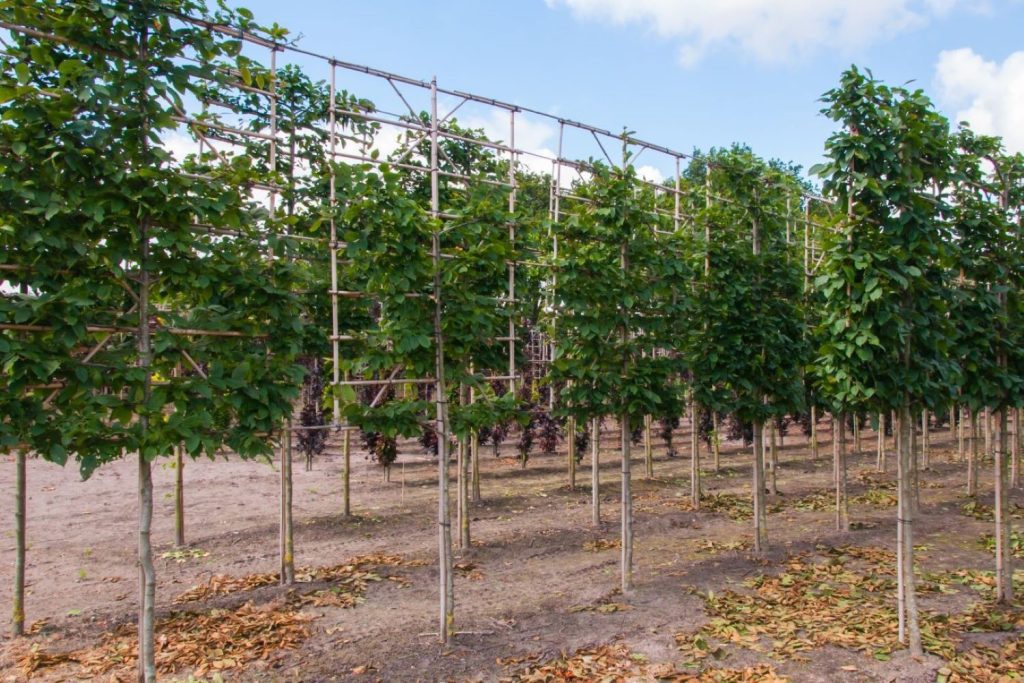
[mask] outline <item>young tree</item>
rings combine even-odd
[[[886,86],[853,67],[842,75],[840,85],[824,95],[825,114],[842,126],[826,143],[827,163],[813,169],[824,179],[824,190],[850,211],[843,235],[828,248],[822,274],[814,282],[824,298],[822,327],[826,334],[817,361],[823,374],[830,378],[836,399],[850,404],[869,405],[876,412],[896,411],[899,419],[899,463],[898,546],[900,634],[904,639],[904,617],[913,655],[923,654],[914,588],[910,432],[915,409],[940,406],[952,393],[955,365],[951,352],[953,333],[945,292],[951,237],[946,219],[949,207],[941,191],[948,186],[952,161],[948,124],[922,92]]]
[[[592,179],[578,190],[585,201],[575,207],[560,228],[560,249],[555,263],[559,279],[556,310],[558,316],[557,355],[551,366],[551,380],[564,383],[558,410],[575,416],[581,423],[614,414],[620,422],[622,471],[621,556],[621,590],[631,591],[633,542],[631,482],[631,432],[648,414],[678,414],[682,404],[677,361],[652,350],[671,347],[670,333],[688,301],[686,266],[673,239],[655,234],[658,223],[653,194],[648,188],[641,188],[633,166],[615,170],[597,162],[592,168]]]
[[[759,552],[767,548],[763,426],[767,420],[798,408],[804,395],[800,374],[806,356],[800,300],[801,274],[786,254],[784,201],[793,188],[792,179],[780,169],[757,158],[747,149],[737,148],[712,154],[708,159],[715,194],[727,200],[716,201],[698,214],[699,234],[709,236],[694,257],[710,264],[697,279],[694,318],[684,327],[686,356],[691,372],[696,402],[711,411],[733,413],[742,423],[753,423],[753,492],[755,547]]]
[[[39,406],[56,418],[30,412],[33,437],[5,432],[4,439],[22,442],[60,463],[73,454],[85,477],[103,463],[129,453],[138,457],[140,604],[139,619],[139,678],[154,681],[154,620],[155,578],[150,531],[152,499],[151,462],[182,444],[193,457],[229,448],[243,457],[269,453],[267,441],[288,417],[302,377],[291,335],[301,327],[292,264],[269,254],[279,247],[273,217],[248,193],[252,184],[277,180],[253,169],[246,158],[204,157],[185,174],[160,146],[161,135],[175,127],[184,99],[195,94],[200,78],[225,78],[239,63],[240,42],[178,18],[181,13],[204,17],[215,23],[247,23],[246,17],[222,10],[207,15],[204,5],[184,0],[168,3],[7,3],[0,14],[12,33],[2,55],[0,147],[12,152],[3,156],[1,251],[27,295],[3,301],[4,375],[17,379],[31,406],[47,391]],[[49,444],[41,440],[40,424],[63,424],[67,429]],[[27,348],[16,335],[32,332],[34,349]],[[30,373],[38,377],[36,385],[24,383]]]

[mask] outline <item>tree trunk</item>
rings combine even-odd
[[[645,467],[645,477],[651,480],[654,476],[653,445],[652,442],[652,422],[653,420],[651,415],[644,416],[644,445]]]
[[[910,472],[911,464],[911,445],[910,432],[913,427],[909,406],[909,399],[905,396],[900,416],[900,427],[901,435],[899,452],[898,493],[898,512],[901,521],[902,535],[901,555],[902,567],[902,589],[905,609],[906,629],[909,636],[909,644],[910,652],[913,657],[922,657],[923,653],[915,590],[916,586],[913,565],[914,552],[913,541],[913,510]]]
[[[714,470],[717,474],[720,470],[720,451],[719,424],[717,412],[712,412],[713,432],[713,448]]]
[[[600,506],[600,487],[599,489],[600,477],[599,469],[600,463],[600,419],[594,418],[591,424],[592,433],[591,442],[591,483],[592,505],[592,522],[595,527],[601,527]]]
[[[1014,409],[1014,418],[1013,422],[1014,426],[1013,432],[1011,438],[1011,471],[1010,475],[1011,481],[1010,486],[1017,489],[1020,485],[1020,447],[1022,410],[1019,408]]]
[[[631,444],[630,421],[628,414],[620,415],[621,450],[621,590],[624,595],[631,592],[633,587],[632,574],[633,564],[633,538],[631,480]]]
[[[292,517],[292,500],[293,488],[292,475],[291,420],[283,434],[283,443],[281,449],[281,465],[280,469],[281,487],[280,554],[281,567],[280,572],[280,584],[287,586],[294,584],[294,541]]]
[[[575,491],[576,485],[576,453],[577,449],[576,438],[576,423],[575,418],[571,417],[567,419],[567,432],[566,436],[567,446],[567,462],[569,485],[570,491]]]
[[[470,441],[471,467],[471,501],[474,503],[480,503],[482,499],[481,492],[480,464],[479,451],[479,433],[475,431],[471,434]]]
[[[863,451],[861,439],[862,433],[860,426],[860,415],[856,413],[852,413],[853,425],[853,433],[854,453],[858,455],[862,453]]]
[[[918,441],[915,420],[910,423],[910,447],[911,467],[910,471],[911,503],[912,509],[915,514],[919,512],[920,508],[919,465],[919,456]]]
[[[987,458],[992,455],[993,451],[992,426],[992,421],[991,410],[986,407],[983,412],[984,447],[983,457]]]
[[[833,416],[834,423],[838,421],[838,433],[833,442],[835,499],[836,525],[836,530],[840,532],[849,532],[849,510],[847,488],[846,455],[847,450],[846,427],[846,415],[841,413]]]
[[[810,447],[812,460],[816,461],[819,457],[819,449],[817,429],[817,411],[816,406],[811,405],[811,433],[810,438],[811,442]]]
[[[347,518],[351,516],[350,486],[351,462],[351,430],[345,429],[343,433],[343,441],[342,445],[343,457],[343,516]]]
[[[926,410],[922,410],[922,441],[921,452],[922,466],[925,470],[930,468],[930,427],[929,412]]]
[[[183,473],[184,464],[183,453],[183,446],[179,444],[175,448],[175,541],[176,547],[181,548],[185,546],[184,488]]]
[[[977,495],[978,485],[979,438],[978,429],[978,415],[976,410],[971,409],[970,414],[970,447],[968,451],[968,466],[967,495],[973,497]]]
[[[1008,422],[1007,408],[1003,407],[999,412],[999,443],[995,458],[995,488],[994,501],[996,556],[997,602],[1008,603],[1013,600],[1013,580],[1011,534],[1011,519],[1007,491],[1009,482],[1008,477],[1008,436],[1007,432]]]
[[[753,423],[753,512],[754,534],[754,550],[759,553],[764,552],[768,549],[766,521],[763,438],[763,423],[756,419]]]
[[[145,683],[152,683],[156,681],[155,661],[155,589],[156,585],[151,538],[153,503],[153,491],[151,463],[140,453],[138,471],[139,513],[139,543],[138,547],[140,580],[140,619],[138,627],[139,645],[139,680]]]
[[[965,436],[965,428],[964,409],[961,405],[958,410],[959,419],[957,423],[958,441],[958,461],[962,463],[966,459]]]
[[[464,551],[470,549],[470,513],[468,508],[469,504],[469,462],[467,445],[464,439],[460,438],[457,451],[457,515],[459,531],[459,538],[458,547]]]
[[[25,580],[26,558],[26,487],[27,456],[25,450],[19,448],[16,452],[15,502],[15,551],[12,632],[15,637],[24,636],[25,616]]]
[[[778,450],[778,446],[777,441],[778,431],[776,419],[772,418],[770,422],[769,437],[769,455],[768,480],[770,493],[774,496],[778,495],[777,484]]]
[[[877,456],[876,470],[881,473],[885,472],[887,468],[886,457],[886,441],[885,437],[886,421],[885,413],[878,413]]]
[[[689,406],[691,418],[691,502],[694,509],[699,509],[700,505],[701,491],[699,437],[698,406],[692,398]]]

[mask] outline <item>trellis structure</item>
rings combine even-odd
[[[438,437],[438,542],[440,561],[439,636],[444,643],[454,634],[451,518],[449,500],[449,417],[445,343],[445,264],[460,259],[457,251],[466,247],[446,239],[468,217],[442,202],[442,182],[461,189],[483,186],[496,188],[507,195],[507,209],[499,237],[508,250],[501,286],[505,294],[492,297],[494,308],[508,318],[504,334],[485,341],[504,346],[504,369],[486,368],[477,380],[505,383],[513,394],[522,378],[522,321],[516,293],[524,271],[543,286],[548,313],[557,321],[558,271],[551,270],[548,255],[558,256],[561,222],[568,204],[586,204],[566,177],[587,178],[594,163],[569,157],[569,134],[587,139],[592,155],[613,167],[636,165],[641,155],[658,156],[675,170],[672,182],[639,181],[667,201],[654,210],[676,232],[693,229],[692,188],[682,187],[683,164],[693,156],[643,139],[502,101],[439,86],[436,80],[424,81],[311,53],[253,27],[240,28],[160,8],[182,25],[241,46],[235,67],[183,53],[180,60],[202,67],[191,73],[191,97],[171,101],[172,116],[197,142],[198,157],[175,167],[182,178],[206,183],[234,160],[246,156],[265,171],[240,188],[247,201],[266,204],[264,224],[232,228],[195,221],[188,228],[213,250],[221,239],[255,243],[267,261],[298,259],[314,270],[326,269],[329,320],[307,319],[305,324],[317,332],[331,359],[332,412],[329,425],[292,426],[290,420],[247,435],[279,440],[282,452],[282,582],[294,573],[290,525],[290,436],[279,436],[302,430],[346,431],[357,429],[343,414],[345,388],[376,387],[370,408],[384,402],[387,389],[403,384],[433,387],[434,421]],[[430,182],[424,211],[430,220],[430,239],[420,247],[430,258],[432,279],[427,290],[402,292],[407,299],[427,302],[431,309],[429,336],[434,357],[433,372],[416,375],[397,363],[388,372],[352,377],[345,373],[348,345],[366,342],[366,332],[346,324],[344,303],[371,300],[374,292],[344,288],[354,265],[344,257],[351,244],[344,236],[344,203],[338,196],[338,175],[346,162],[397,169]],[[150,299],[147,270],[141,266],[133,304],[116,317],[137,316],[138,326],[87,320],[82,332],[96,337],[89,347],[78,349],[74,363],[87,364],[111,344],[135,343],[148,386],[173,385],[189,375],[206,379],[211,369],[193,345],[206,338],[248,340],[270,347],[270,334],[247,325],[239,329],[163,325],[158,308]],[[547,168],[550,253],[525,253],[517,222],[523,171]],[[305,62],[327,82],[326,108],[302,123],[284,119],[284,68],[288,58]],[[804,191],[793,194],[787,226],[803,226],[804,271],[809,278],[820,258],[814,233],[829,227],[812,219],[811,201],[827,201]],[[6,31],[88,54],[101,49],[82,36],[61,35],[30,24],[3,20],[0,25]],[[153,378],[149,371],[154,333],[188,341],[176,349],[182,377]],[[557,126],[557,151],[551,154],[517,145],[517,129],[525,116]],[[486,120],[507,120],[507,141],[488,140],[454,126],[454,114],[476,108]],[[462,172],[445,168],[446,142],[463,145],[491,162],[488,169]],[[361,80],[377,84],[369,88],[393,92],[395,107],[374,106],[347,95],[337,85]],[[51,334],[55,326],[7,319],[0,321],[0,329],[10,334]],[[142,520],[142,558],[151,620],[153,572],[148,546],[148,520]],[[313,187],[326,168],[328,192],[319,205],[307,196],[308,206],[295,199],[299,186]],[[69,385],[63,381],[26,386],[27,392],[47,392],[42,407],[48,409]],[[405,136],[401,145],[383,159],[380,154],[380,134],[398,130]],[[321,224],[301,230],[289,218],[300,208],[326,219]],[[158,226],[141,225],[139,263],[143,263]],[[0,263],[8,283],[17,284],[25,264]],[[551,359],[558,336],[557,322],[548,328],[547,351],[538,361]],[[143,497],[152,495],[145,458],[140,458],[140,484]],[[126,62],[149,66],[144,37],[138,54],[121,56]],[[702,187],[703,201],[732,201]],[[308,143],[320,156],[305,155],[299,147]],[[505,177],[494,177],[495,162],[505,167]],[[612,158],[608,149],[622,148],[623,158]],[[19,466],[23,475],[25,448],[19,448]],[[145,666],[147,636],[140,630]],[[348,511],[348,465],[346,457],[346,507]],[[428,104],[421,109],[411,103],[423,98]],[[252,55],[265,55],[265,69]]]

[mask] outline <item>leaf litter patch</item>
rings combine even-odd
[[[256,660],[269,661],[280,655],[280,651],[297,649],[310,635],[309,623],[317,617],[301,612],[304,606],[352,608],[363,601],[368,584],[386,579],[366,568],[385,566],[422,566],[426,561],[405,559],[397,555],[375,554],[356,557],[345,563],[333,566],[296,570],[296,583],[329,583],[334,585],[322,590],[292,591],[282,600],[260,607],[247,603],[234,609],[215,609],[204,612],[178,611],[156,622],[156,658],[158,674],[166,675],[187,671],[197,678],[242,667]],[[18,658],[18,665],[26,676],[46,668],[77,665],[81,674],[89,676],[110,676],[112,680],[134,681],[138,652],[138,639],[135,625],[127,624],[104,636],[98,646],[69,652],[52,652],[35,644]],[[267,573],[238,577],[216,576],[176,597],[174,604],[195,602],[223,595],[254,590],[279,583],[279,573]],[[408,580],[398,577],[385,578],[399,578],[399,584],[408,585]]]
[[[744,581],[745,590],[702,594],[710,621],[697,630],[676,634],[677,647],[696,663],[728,657],[727,647],[735,646],[766,654],[776,660],[807,661],[803,653],[830,645],[864,653],[884,662],[889,659],[892,652],[903,647],[898,640],[895,594],[895,553],[883,548],[847,546],[833,548],[821,546],[815,551],[794,555],[782,562],[782,571],[772,575],[761,574]],[[965,633],[1013,631],[1024,628],[1024,612],[1019,604],[1004,607],[994,604],[991,572],[963,571],[920,574],[918,593],[957,593],[954,583],[980,591],[983,599],[961,614],[945,615],[921,609],[921,632],[925,649],[949,661],[957,657],[957,647]]]

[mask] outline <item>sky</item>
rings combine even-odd
[[[280,23],[308,50],[424,80],[436,76],[441,86],[486,96],[619,132],[626,127],[642,138],[682,152],[745,142],[759,155],[809,166],[821,160],[823,144],[834,125],[820,113],[820,95],[836,84],[842,70],[856,63],[887,83],[920,86],[953,122],[968,119],[978,132],[1003,135],[1010,150],[1024,152],[1024,0],[308,0],[241,0],[262,24]],[[530,117],[521,120],[516,143],[545,152],[557,148],[557,123]],[[392,94],[375,89],[381,86],[342,71],[337,85],[385,106]],[[456,115],[498,138],[508,129],[499,113],[465,110]],[[641,162],[652,179],[671,176],[671,160],[650,155]],[[594,154],[580,142],[566,141],[566,156]]]

